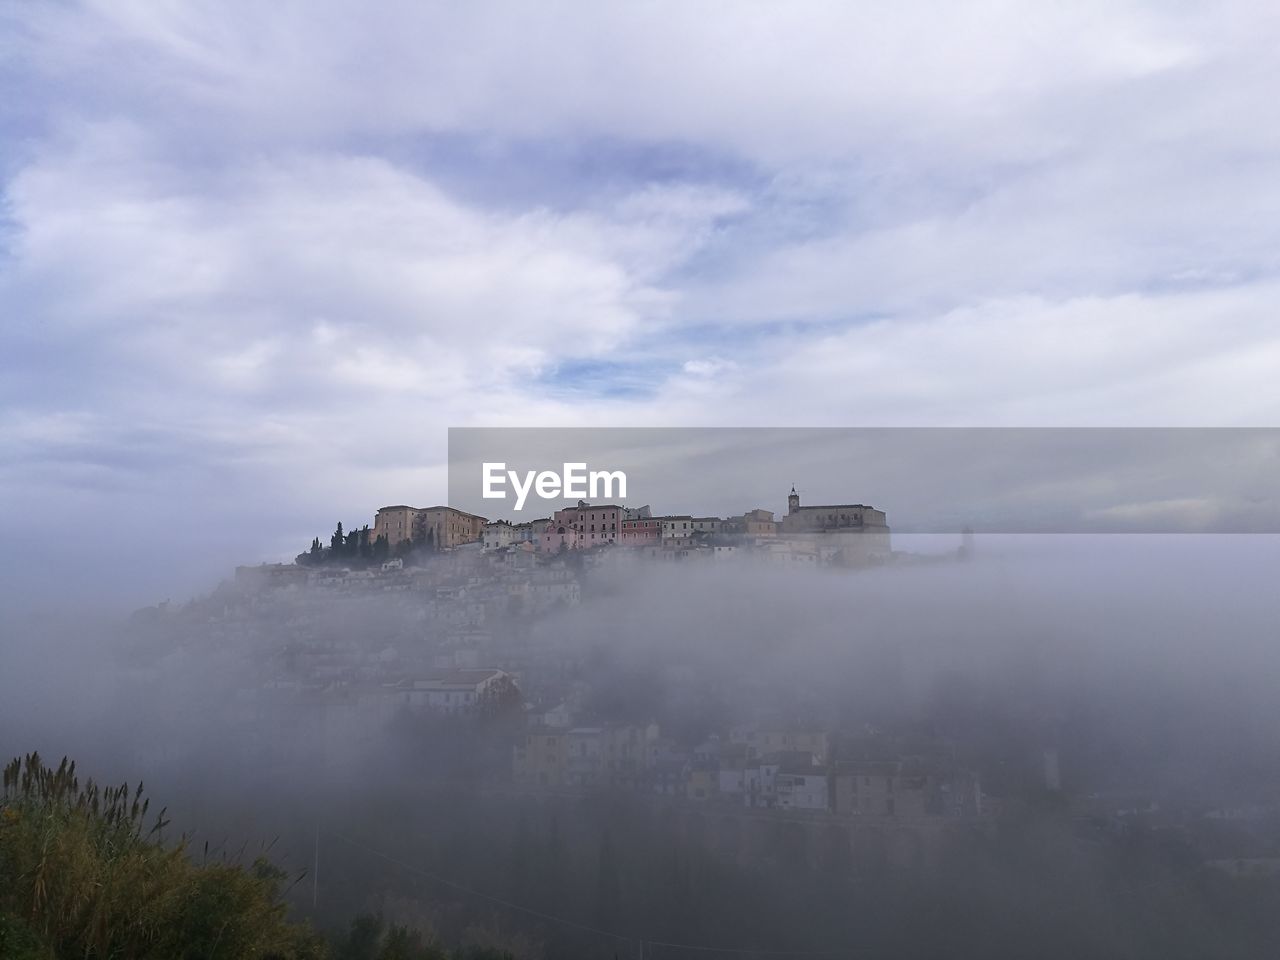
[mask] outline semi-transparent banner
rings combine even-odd
[[[454,428],[449,431],[449,505],[486,518],[518,522],[547,517],[580,501],[646,511],[650,516],[731,517],[766,510],[779,519],[795,514],[815,523],[883,515],[889,529],[905,533],[1280,533],[1280,429],[1256,428]]]

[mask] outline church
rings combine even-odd
[[[788,511],[778,524],[779,533],[818,533],[835,531],[848,532],[862,531],[889,534],[885,512],[863,504],[850,504],[802,506],[794,485],[788,498]]]
[[[861,566],[886,562],[892,557],[890,532],[885,512],[864,504],[842,504],[802,506],[794,486],[788,498],[788,512],[777,523],[777,533],[780,538],[796,543],[806,543],[824,563],[848,566]]]

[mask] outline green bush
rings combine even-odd
[[[322,941],[308,928],[286,922],[282,892],[285,875],[262,859],[248,868],[228,862],[197,865],[188,858],[185,840],[172,846],[162,843],[163,811],[151,821],[141,787],[101,787],[89,780],[82,785],[66,758],[56,769],[46,767],[35,753],[6,766],[0,796],[0,957],[65,960],[309,960],[326,955]]]

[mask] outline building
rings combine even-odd
[[[381,507],[376,513],[371,535],[374,540],[382,536],[393,547],[407,540],[441,549],[447,549],[467,543],[482,541],[486,522],[484,518],[447,506],[417,508],[405,505]]]
[[[588,504],[580,504],[576,517],[576,523],[578,534],[578,547],[587,548],[617,542],[620,531],[620,524],[624,522],[625,508],[615,504],[593,506]]]
[[[691,519],[692,534],[696,537],[709,537],[721,535],[723,528],[723,521],[717,517],[695,517]]]
[[[654,518],[641,518],[625,519],[621,521],[620,527],[619,544],[626,546],[655,546],[660,542],[662,533],[662,520]]]
[[[482,548],[487,551],[500,549],[511,545],[514,541],[514,534],[513,525],[508,521],[500,519],[485,524],[482,534]]]
[[[693,518],[689,515],[675,515],[661,518],[661,538],[664,544],[674,541],[687,540],[693,535]]]
[[[717,799],[719,787],[719,772],[716,764],[695,762],[688,765],[686,769],[685,795],[688,799],[702,802]]]
[[[778,532],[783,534],[828,532],[841,530],[880,531],[888,532],[887,520],[884,512],[863,504],[847,504],[802,506],[794,486],[788,498],[788,512],[779,523]]]
[[[774,777],[774,790],[777,808],[795,810],[826,811],[830,807],[828,779],[825,769],[800,763],[788,763],[780,766]]]
[[[635,789],[648,783],[647,769],[650,746],[659,737],[656,725],[641,726],[620,724],[611,724],[606,726],[576,727],[563,732],[563,781],[568,787],[587,790],[600,789]]]
[[[577,548],[577,534],[575,526],[577,508],[569,508],[565,510],[556,511],[551,520],[543,530],[538,547],[540,553],[553,554]]]
[[[547,528],[551,523],[550,518],[541,518],[512,525],[513,544],[523,544],[527,543],[536,546],[541,542],[541,538]]]
[[[412,540],[419,509],[405,505],[395,505],[380,508],[376,513],[371,537],[375,540],[381,536],[393,547],[404,541]]]
[[[401,682],[392,688],[394,699],[399,705],[412,709],[452,715],[468,713],[477,707],[487,693],[502,682],[514,682],[510,674],[498,669],[451,669],[415,679]]]
[[[306,585],[309,572],[305,566],[275,563],[252,566],[237,566],[235,572],[236,583],[246,584],[255,588],[275,588]]]
[[[891,554],[890,531],[885,513],[865,504],[845,504],[802,506],[794,486],[788,498],[788,512],[777,525],[777,533],[794,541],[808,541],[814,544],[820,556],[826,561],[853,565],[886,559]]]
[[[571,570],[563,568],[541,568],[530,576],[519,595],[523,597],[525,610],[528,614],[536,614],[554,607],[573,606],[579,604],[581,597],[580,583]]]
[[[837,558],[835,551],[829,550],[824,553],[816,543],[798,538],[777,538],[760,548],[765,559],[774,564],[785,566],[804,565],[815,566],[820,562],[830,562]]]
[[[446,506],[434,506],[419,511],[414,539],[432,545],[440,549],[448,549],[464,544],[482,541],[485,518]]]
[[[554,729],[566,729],[572,726],[574,713],[568,702],[562,702],[540,714],[539,718],[542,726]]]
[[[834,811],[839,815],[877,817],[894,816],[896,812],[896,791],[900,766],[897,761],[843,761],[836,764],[834,774]]]
[[[977,773],[919,758],[905,758],[898,760],[838,761],[834,767],[832,791],[834,812],[846,816],[917,818],[933,817],[968,818],[980,816],[984,809],[984,798]]]
[[[518,784],[548,788],[559,788],[565,786],[566,764],[566,731],[562,729],[546,728],[534,728],[514,747],[513,766],[513,778]]]
[[[829,756],[830,742],[827,732],[816,730],[790,730],[749,728],[730,731],[730,742],[744,746],[746,760],[755,760],[765,756],[782,752],[807,755],[811,764],[825,765]]]
[[[728,535],[735,535],[750,539],[774,537],[777,532],[777,525],[772,511],[757,508],[747,512],[740,516],[728,518],[721,523],[721,533]]]
[[[556,511],[542,534],[539,549],[541,553],[556,553],[566,549],[584,549],[618,542],[627,509],[618,504],[593,505],[580,500],[576,506]]]

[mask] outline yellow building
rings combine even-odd
[[[686,798],[696,801],[707,801],[715,799],[718,795],[719,783],[719,774],[717,769],[707,766],[695,766],[688,771],[686,785]]]
[[[788,498],[788,512],[778,524],[780,533],[809,533],[839,531],[849,531],[888,532],[886,513],[864,504],[845,504],[802,506],[799,496],[793,487]]]
[[[390,545],[394,546],[405,540],[412,540],[419,509],[404,505],[394,505],[380,508],[376,514],[371,536],[373,540],[383,536]]]
[[[437,548],[450,548],[467,543],[482,541],[486,519],[448,506],[434,506],[419,510],[414,540],[432,542]]]
[[[380,507],[375,517],[372,534],[375,540],[381,535],[393,547],[406,540],[418,543],[427,543],[438,548],[448,548],[482,540],[485,519],[448,506],[438,506],[419,508],[403,505]]]
[[[731,731],[731,742],[745,745],[745,757],[751,761],[779,753],[803,752],[810,755],[814,764],[824,767],[829,757],[829,738],[827,732],[812,730],[747,729]]]
[[[757,508],[744,514],[742,519],[743,531],[747,537],[771,537],[776,535],[777,527],[772,511]]]
[[[553,728],[540,728],[530,731],[515,747],[513,762],[513,777],[516,782],[523,785],[552,788],[563,787],[565,782],[567,746],[565,742],[564,731]]]

